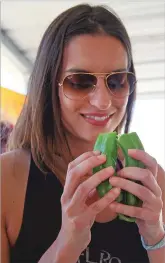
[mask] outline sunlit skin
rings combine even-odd
[[[63,122],[68,133],[69,142],[73,150],[73,154],[75,157],[81,154],[85,151],[90,150],[93,148],[94,141],[100,132],[111,132],[119,125],[125,113],[128,97],[120,98],[120,99],[113,96],[108,90],[102,77],[99,76],[95,92],[91,94],[82,100],[70,100],[64,95],[61,88],[59,88],[59,95]],[[97,35],[93,36],[89,35],[84,35],[73,38],[66,47],[64,51],[62,72],[60,82],[67,75],[75,70],[80,69],[83,71],[94,73],[109,73],[120,70],[127,70],[128,60],[126,50],[120,41],[113,37],[102,35]],[[85,121],[81,114],[85,114],[88,113],[98,113],[113,114],[113,115],[105,127],[92,125]],[[75,141],[76,143],[76,150],[75,147]]]
[[[62,115],[62,119],[66,130],[69,143],[71,147],[72,153],[75,158],[84,153],[93,149],[94,142],[100,132],[113,132],[122,120],[125,114],[128,96],[121,99],[117,98],[110,94],[106,86],[103,78],[99,78],[95,92],[84,99],[79,101],[70,100],[63,94],[62,89],[59,89],[59,93]],[[148,169],[132,168],[125,168],[121,170],[118,177],[112,179],[114,172],[109,173],[110,181],[113,186],[120,189],[124,189],[133,194],[137,195],[143,202],[143,207],[139,208],[127,206],[113,202],[113,204],[97,215],[96,219],[100,222],[105,222],[111,220],[118,214],[115,213],[120,213],[138,218],[137,223],[141,234],[144,234],[148,242],[153,242],[154,238],[157,240],[163,236],[162,219],[160,212],[162,208],[162,202],[160,198],[161,192],[160,188],[156,181],[158,169],[158,166],[154,159],[146,153],[138,151],[128,153],[136,159],[143,161]],[[126,70],[128,65],[127,53],[121,42],[114,37],[99,35],[93,36],[86,35],[79,36],[71,40],[64,51],[62,72],[60,82],[68,73],[81,69],[84,71],[94,73],[110,73],[114,71]],[[80,114],[94,113],[114,114],[105,127],[90,125]],[[82,159],[86,160],[90,157],[80,157],[74,161],[73,166],[83,164]],[[142,181],[143,186],[129,180],[130,179]],[[90,204],[97,199],[95,191],[92,197]],[[155,226],[153,229],[153,223]]]

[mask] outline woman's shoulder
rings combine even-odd
[[[15,207],[17,211],[17,205],[23,202],[26,190],[30,166],[30,162],[31,158],[30,152],[21,149],[15,150],[1,154],[0,159],[1,157],[1,186],[2,208],[2,215],[6,222],[6,220],[11,213],[12,212],[14,206]]]
[[[0,155],[1,163],[1,178],[4,180],[8,180],[8,179],[12,180],[14,179],[18,179],[21,174],[22,176],[22,171],[24,175],[25,173],[25,172],[29,170],[30,164],[30,160],[31,160],[30,156],[30,152],[26,150],[22,149],[18,149],[4,153]]]

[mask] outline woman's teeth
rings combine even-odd
[[[98,121],[104,121],[104,120],[109,118],[110,115],[104,116],[103,117],[93,116],[83,115],[86,117],[84,118],[92,119]]]

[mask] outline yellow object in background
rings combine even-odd
[[[18,93],[3,87],[1,87],[0,94],[0,102],[1,114],[1,120],[6,120],[13,124],[15,124],[18,118],[24,103],[25,99],[25,95]]]

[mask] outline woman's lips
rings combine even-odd
[[[106,126],[110,119],[111,117],[112,119],[112,115],[109,115],[100,117],[96,116],[92,116],[84,115],[82,114],[81,116],[83,117],[85,121],[95,126]]]

